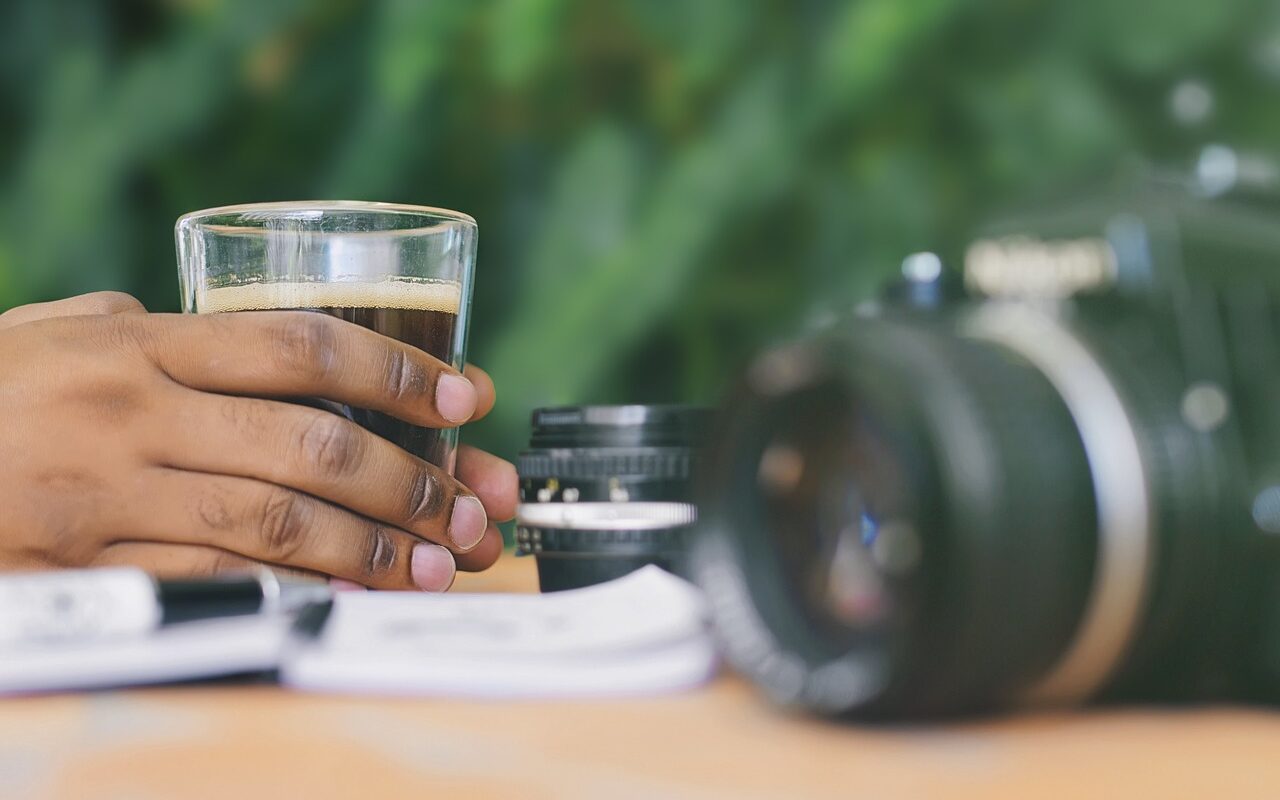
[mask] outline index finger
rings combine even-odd
[[[453,427],[469,420],[475,413],[479,399],[475,387],[461,373],[421,349],[321,313],[302,311],[250,311],[201,315],[153,315],[139,320],[149,335],[143,337],[152,358],[173,380],[195,389],[226,394],[268,397],[318,397],[357,407],[381,411],[413,424],[431,427]]]

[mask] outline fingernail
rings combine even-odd
[[[476,546],[483,537],[487,526],[487,515],[479,499],[470,495],[457,495],[450,519],[448,534],[455,545],[462,550],[469,550]]]
[[[443,592],[450,587],[454,579],[456,568],[453,556],[446,548],[431,543],[421,543],[414,546],[411,558],[411,574],[415,583],[421,590],[429,592]]]
[[[475,412],[478,400],[474,386],[464,377],[452,374],[444,374],[438,379],[436,389],[436,408],[442,417],[451,422],[460,424],[466,422]]]

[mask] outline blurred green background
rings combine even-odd
[[[493,371],[501,394],[497,413],[463,436],[510,456],[521,446],[529,408],[540,404],[585,401],[715,400],[749,352],[852,307],[915,250],[955,248],[976,220],[1045,189],[1108,173],[1136,154],[1181,165],[1209,140],[1265,151],[1280,140],[1280,6],[1242,0],[1103,1],[807,0],[416,0],[294,2],[186,0],[116,2],[9,0],[0,11],[0,307],[103,288],[129,290],[155,311],[178,306],[171,225],[186,210],[239,202],[317,198],[372,199],[454,207],[478,218],[481,244],[471,357]],[[1171,123],[1171,96],[1188,105],[1196,124]]]

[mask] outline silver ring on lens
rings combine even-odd
[[[693,504],[677,502],[576,502],[572,503],[523,503],[518,506],[517,520],[520,525],[543,528],[573,530],[654,530],[689,525],[696,521],[696,508]]]
[[[1150,498],[1137,437],[1122,400],[1102,367],[1078,338],[1050,314],[1022,303],[988,302],[966,319],[965,334],[1001,345],[1028,360],[1049,381],[1062,398],[1082,438],[1094,486],[1098,519],[1098,547],[1091,593],[1073,639],[1056,665],[1026,691],[1024,699],[1036,703],[1059,704],[1080,703],[1097,692],[1118,667],[1133,637],[1145,605],[1152,547]]]

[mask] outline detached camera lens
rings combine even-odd
[[[581,587],[619,577],[650,563],[682,574],[692,524],[697,518],[690,485],[696,455],[709,427],[710,410],[686,406],[628,405],[543,408],[533,412],[530,447],[519,456],[520,504],[517,516],[516,541],[518,554],[536,556],[541,589],[545,592]]]
[[[982,707],[1029,687],[1055,663],[1070,640],[1089,597],[1097,527],[1090,472],[1082,442],[1067,408],[1049,381],[1017,354],[922,326],[866,321],[849,331],[768,353],[751,367],[717,424],[718,435],[708,448],[705,495],[691,572],[707,594],[718,633],[731,661],[782,703],[834,714],[901,717],[955,712]]]

